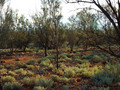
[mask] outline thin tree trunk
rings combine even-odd
[[[46,45],[44,49],[45,50],[44,53],[46,58],[47,54],[47,49]]]

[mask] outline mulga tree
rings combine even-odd
[[[22,49],[24,51],[26,51],[26,49],[31,40],[31,36],[29,28],[31,28],[28,26],[32,26],[31,25],[28,20],[29,19],[24,19],[26,18],[22,15],[23,16],[19,17],[16,24],[17,24],[16,27],[16,35],[15,33],[16,37],[15,42],[16,47]]]

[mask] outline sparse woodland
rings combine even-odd
[[[68,24],[61,21],[62,17],[61,9],[62,9],[60,0],[41,0],[41,11],[31,17],[32,21],[31,23],[24,15],[19,16],[17,12],[12,10],[8,5],[4,15],[2,13],[2,8],[5,4],[5,0],[1,0],[0,3],[1,8],[0,13],[0,90],[120,90],[120,62],[119,64],[120,57],[120,0],[107,0],[103,1],[107,4],[101,4],[100,0],[63,0],[68,4],[72,4],[76,3],[80,4],[84,3],[85,4],[92,4],[98,7],[98,9],[93,8],[89,7],[83,8],[75,15],[70,16]],[[95,10],[97,12],[92,14],[91,10]]]

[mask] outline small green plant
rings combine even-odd
[[[7,64],[9,65],[6,65],[7,70],[8,69],[11,69],[15,66],[11,64]]]
[[[54,81],[60,81],[60,77],[57,75],[51,75],[51,79]]]
[[[103,60],[102,58],[97,55],[95,55],[92,57],[92,61],[95,63],[97,63]]]
[[[66,85],[63,85],[63,90],[69,90],[70,86]]]
[[[50,60],[48,59],[44,61],[42,61],[40,65],[47,66],[49,66],[50,62]]]
[[[71,67],[69,67],[65,69],[65,75],[68,77],[74,77],[76,73],[75,72]]]
[[[46,88],[40,86],[36,86],[32,89],[35,90],[46,90]]]
[[[27,70],[34,70],[35,66],[34,68],[34,65],[27,65]]]
[[[81,57],[84,59],[90,59],[95,55],[93,54],[87,54],[84,56]]]
[[[69,81],[71,83],[77,82],[77,79],[73,78],[70,78]]]
[[[32,87],[36,85],[37,81],[35,78],[31,77],[32,78],[26,77],[24,78],[23,79],[23,83],[24,85]]]
[[[22,64],[21,62],[17,62],[16,65],[17,66],[20,68],[26,68],[26,64]]]
[[[39,65],[42,61],[45,61],[49,59],[47,57],[43,57],[39,59],[38,61]]]
[[[4,84],[3,89],[4,90],[23,90],[23,88],[19,83],[13,82],[12,83],[8,82]]]
[[[34,60],[30,60],[25,64],[30,65],[35,65],[36,61],[37,60],[32,59]]]
[[[0,70],[0,74],[2,75],[7,74],[7,69],[4,69],[4,68]]]
[[[59,70],[56,70],[56,74],[63,75],[64,73],[65,72],[61,69],[57,69]]]
[[[3,75],[2,80],[4,83],[7,82],[13,82],[17,80],[13,77],[11,76],[4,76]]]
[[[0,69],[4,69],[6,67],[4,65],[0,65]]]
[[[69,79],[65,77],[63,77],[59,79],[61,80],[60,81],[65,83],[69,81]]]
[[[8,74],[14,76],[17,74],[13,71],[9,71]]]
[[[37,83],[36,85],[39,86],[43,87],[47,89],[51,88],[52,84],[53,86],[53,81],[51,80],[46,79],[42,77]]]
[[[46,57],[50,60],[51,60],[55,59],[55,56],[53,55],[51,55]]]
[[[27,76],[33,76],[34,74],[35,73],[29,70],[27,72]]]
[[[27,71],[22,68],[15,70],[16,73],[21,75],[24,76],[27,74]]]

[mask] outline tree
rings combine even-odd
[[[104,0],[105,3],[107,7],[106,9],[105,5],[102,5],[101,2],[103,1],[99,0],[73,0],[75,1],[71,0],[73,1],[69,0],[65,0],[69,3],[83,3],[81,2],[86,3],[88,3],[96,5],[99,9],[100,11],[99,12],[103,13],[110,22],[114,30],[116,37],[112,36],[109,38],[117,42],[118,48],[120,45],[120,0]],[[120,57],[120,54],[115,52],[113,48],[110,46],[109,45],[107,49],[100,46],[101,45],[96,45],[96,47],[105,51],[114,56],[119,57]],[[119,47],[118,50],[119,51],[120,51]]]

